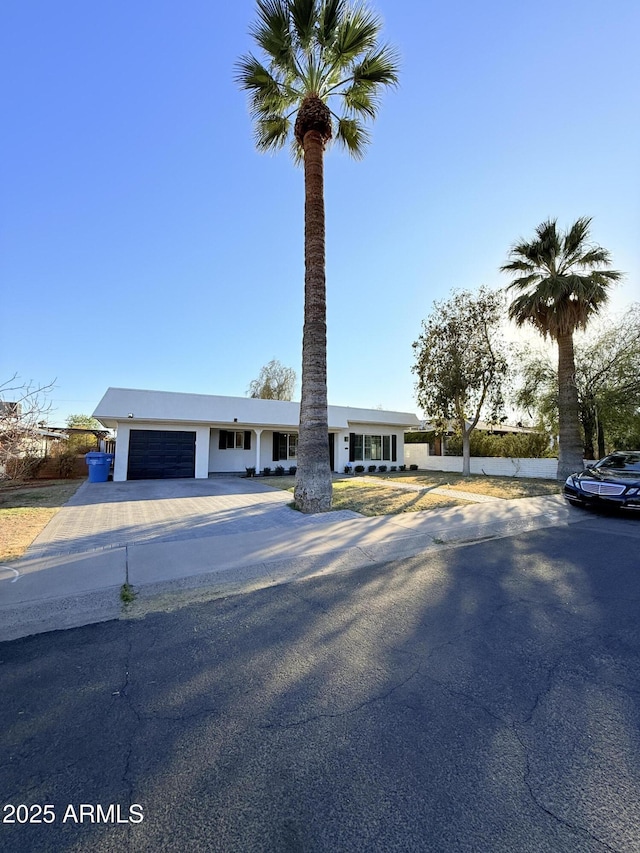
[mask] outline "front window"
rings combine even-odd
[[[360,434],[352,433],[350,439],[350,461],[396,461],[396,441],[395,436],[386,435]]]
[[[274,457],[274,461],[295,460],[297,457],[298,433],[276,433],[276,441]]]
[[[382,459],[382,437],[378,435],[364,435],[364,460],[373,460],[377,461]]]

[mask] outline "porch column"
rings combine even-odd
[[[256,474],[260,474],[260,465],[261,461],[260,454],[260,440],[263,429],[253,428],[256,435],[256,465],[255,463],[256,470]]]

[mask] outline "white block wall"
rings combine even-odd
[[[470,457],[471,474],[481,474],[499,476],[513,476],[529,478],[555,479],[557,474],[557,458],[544,458],[514,459],[502,457]],[[443,456],[429,456],[428,451],[428,445],[416,444],[405,444],[405,465],[416,464],[421,470],[442,471],[457,473],[462,473],[463,457]]]

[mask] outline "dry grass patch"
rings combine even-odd
[[[380,479],[379,484],[354,476],[343,478],[334,479],[333,488],[333,510],[347,509],[368,516],[375,516],[449,507],[469,503],[466,500],[424,492],[407,491],[396,488]],[[285,476],[262,478],[260,481],[267,485],[292,492],[295,484],[295,477]]]
[[[402,513],[445,508],[470,503],[466,500],[427,492],[417,492],[399,489],[383,483],[378,484],[351,478],[353,479],[336,481],[333,486],[333,510],[348,509],[367,516],[389,515]]]
[[[559,494],[562,486],[555,480],[484,476],[474,475],[467,477],[446,472],[395,472],[379,474],[367,474],[365,479],[357,475],[334,478],[333,491],[333,510],[348,509],[370,516],[446,508],[471,502],[451,495],[440,495],[431,491],[417,492],[397,488],[403,484],[411,484],[427,490],[443,487],[453,491],[468,492],[497,498],[512,499]],[[295,480],[292,476],[285,475],[259,479],[267,485],[285,490],[293,491]]]
[[[456,474],[444,472],[426,472],[422,474],[418,472],[410,475],[399,475],[398,481],[422,486],[426,488],[440,486],[452,489],[494,497],[506,499],[513,499],[546,495],[559,494],[561,490],[561,484],[555,480],[546,480],[530,478],[520,478],[474,475],[466,477]]]
[[[28,547],[46,526],[51,519],[76,491],[84,480],[60,480],[56,481],[30,482],[26,483],[4,482],[0,483],[0,561],[5,562],[22,556]]]

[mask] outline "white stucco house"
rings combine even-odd
[[[214,473],[244,473],[253,466],[258,473],[266,467],[274,468],[280,465],[286,469],[296,464],[299,417],[299,403],[259,399],[118,388],[108,388],[93,414],[104,426],[117,431],[113,480],[189,477],[205,478]],[[415,414],[409,413],[337,406],[328,406],[330,463],[333,471],[342,472],[347,464],[404,464],[404,431],[418,429],[420,421]]]

